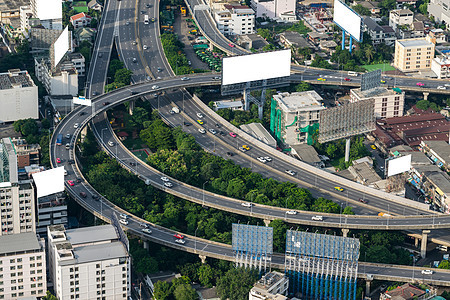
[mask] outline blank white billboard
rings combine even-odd
[[[73,103],[76,104],[82,105],[85,106],[92,106],[92,101],[90,99],[86,99],[85,97],[78,96],[80,97],[73,97]]]
[[[334,0],[334,8],[333,21],[344,30],[348,33],[355,39],[359,42],[361,41],[362,37],[361,27],[362,23],[362,18],[345,4],[338,0]]]
[[[54,48],[54,57],[55,65],[56,67],[66,53],[70,48],[70,42],[69,44],[70,36],[70,32],[68,31],[68,27],[66,27],[58,38],[55,42],[53,46]]]
[[[389,160],[388,163],[388,177],[405,172],[410,170],[411,166],[411,162],[412,154],[404,156],[398,158]]]
[[[287,49],[288,50],[283,50],[265,53],[245,55],[242,56],[228,57],[223,58],[222,84],[226,85],[253,81],[290,76],[291,50]]]
[[[64,191],[64,166],[56,168],[41,172],[32,174],[32,176],[36,185],[37,193],[37,198],[41,197]]]
[[[35,0],[36,10],[36,12],[37,16],[34,16],[42,20],[57,19],[61,19],[62,17],[62,0]]]

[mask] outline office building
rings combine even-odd
[[[55,294],[60,299],[99,300],[114,300],[121,299],[126,300],[130,293],[130,258],[127,248],[123,242],[119,240],[119,235],[114,226],[106,225],[67,230],[61,225],[48,226],[47,232],[48,236],[48,243],[49,277],[53,283]]]
[[[35,192],[30,180],[18,181],[18,175],[17,160],[14,145],[9,138],[3,138],[0,143],[0,236],[5,235],[17,234],[27,232],[35,232]]]
[[[450,78],[450,57],[444,55],[440,55],[432,60],[431,65],[431,69],[436,75],[438,79],[443,79]]]
[[[273,96],[271,106],[271,118],[270,129],[279,143],[283,143],[289,145],[293,145],[306,143],[310,137],[306,129],[306,128],[319,122],[319,114],[321,110],[325,109],[321,101],[323,100],[316,91],[306,91],[304,92],[296,92],[292,93],[284,92]]]
[[[30,118],[34,119],[38,119],[38,88],[34,83],[27,71],[21,71],[16,68],[5,73],[0,73],[0,123],[7,122],[12,122],[17,120]]]
[[[424,71],[431,69],[431,62],[434,57],[435,44],[430,41],[430,37],[428,36],[424,38],[420,38],[397,40],[395,44],[394,66],[398,69],[403,72]]]
[[[249,293],[249,300],[283,300],[287,299],[286,295],[288,291],[289,281],[287,277],[283,274],[279,272],[273,271],[262,276],[262,278],[256,282],[252,288]]]
[[[378,88],[370,89],[362,92],[360,88],[350,90],[350,102],[354,103],[355,102],[371,99],[374,99],[374,112],[376,118],[385,118],[398,117],[403,116],[404,104],[405,96],[405,92],[399,92],[383,87],[376,87]]]
[[[413,24],[414,14],[411,10],[407,9],[399,9],[397,10],[391,10],[389,13],[389,26],[393,28],[396,32],[400,27],[406,28],[410,28]]]
[[[0,299],[35,299],[45,296],[47,291],[45,242],[33,232],[1,236],[0,237]]]
[[[281,19],[283,14],[287,12],[294,12],[295,14],[296,8],[296,0],[268,0],[270,1],[262,0],[251,0],[250,4],[253,9],[256,13],[256,18],[262,18],[266,17],[272,19]]]
[[[430,2],[428,5],[427,10],[429,15],[433,16],[436,22],[445,23],[446,25],[447,30],[450,30],[450,9],[449,11],[450,4],[449,0],[430,0]]]
[[[225,35],[234,35],[251,34],[255,33],[255,13],[250,7],[238,5],[224,4],[220,10],[214,13],[214,17],[218,27],[221,33]]]

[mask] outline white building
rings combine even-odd
[[[450,78],[450,58],[446,56],[439,56],[435,58],[434,58],[431,63],[431,70],[436,74],[438,79]]]
[[[308,138],[308,132],[302,132],[302,129],[319,122],[319,114],[321,110],[325,109],[321,101],[323,100],[316,91],[306,91],[304,92],[295,92],[290,94],[287,92],[277,94],[273,96],[273,101],[271,109],[271,131],[281,142],[290,145],[290,146],[299,144],[306,143]]]
[[[67,230],[61,225],[48,226],[49,277],[53,283],[56,296],[60,299],[100,300],[107,299],[115,300],[120,299],[126,300],[130,293],[130,258],[126,246],[121,242],[115,228],[111,225],[107,225]]]
[[[373,89],[363,91],[362,92],[360,88],[356,89],[352,89],[350,92],[350,102],[354,103],[354,102],[366,100],[370,99],[374,99],[375,108],[374,110],[376,118],[385,118],[398,117],[403,116],[405,93],[404,91],[400,94],[390,89],[382,87],[378,87]]]
[[[249,300],[283,300],[287,299],[286,294],[288,290],[289,285],[289,281],[287,277],[283,274],[279,272],[273,271],[263,276],[258,282],[254,284],[254,287],[250,290],[249,295]]]
[[[73,26],[75,29],[78,28],[88,27],[90,25],[92,18],[91,16],[87,15],[83,12],[82,12],[80,13],[79,13],[70,17],[70,21]]]
[[[62,62],[58,65],[56,70],[52,70],[50,66],[50,62],[44,58],[35,58],[35,73],[38,79],[44,86],[49,95],[65,95],[78,96],[78,74],[76,68],[72,62],[68,61]]]
[[[431,0],[429,4],[428,5],[427,10],[430,15],[434,17],[437,22],[445,22],[447,29],[450,30],[450,10],[449,8],[450,4],[448,0]]]
[[[22,71],[15,69],[5,73],[0,73],[0,123],[5,122],[10,122],[22,119],[30,118],[35,119],[39,119],[38,110],[38,88],[34,83],[27,71]]]
[[[35,192],[30,180],[19,181],[18,176],[17,159],[13,144],[9,138],[3,138],[0,143],[0,236],[30,232],[35,232]]]
[[[37,198],[37,217],[36,232],[42,236],[47,235],[47,226],[63,224],[61,225],[67,225],[68,222],[66,198],[64,193],[56,193],[46,196]]]
[[[4,236],[0,236],[0,299],[34,299],[42,297],[46,295],[47,288],[46,281],[46,266],[45,243],[43,239],[38,238],[34,232]]]
[[[218,28],[223,34],[228,35],[234,35],[253,34],[255,31],[255,14],[253,10],[247,6],[240,6],[236,5],[224,4],[223,9],[214,13],[215,20],[217,24]]]
[[[251,0],[251,6],[256,13],[256,18],[262,17],[266,17],[272,19],[283,19],[282,15],[288,12],[294,13],[294,19],[295,21],[296,1],[294,0]]]
[[[30,6],[21,6],[19,10],[20,14],[20,18],[21,30],[26,36],[28,36],[27,31],[29,30],[30,26],[30,24],[29,19],[32,18],[33,15]]]
[[[69,53],[67,54],[68,60],[70,60],[75,68],[77,72],[78,76],[85,76],[86,69],[85,66],[85,59],[83,55],[81,53],[77,52],[75,53]]]
[[[408,26],[409,29],[412,26],[413,22],[414,14],[411,10],[407,9],[400,9],[396,10],[391,10],[389,14],[389,26],[393,28],[396,32],[397,31],[397,27],[404,25]]]
[[[41,25],[48,29],[61,30],[63,29],[62,22],[62,0],[30,0],[30,4],[33,14],[34,18],[40,19]]]

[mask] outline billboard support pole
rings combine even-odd
[[[352,53],[352,40],[353,40],[352,36],[350,36],[349,41],[349,52]]]
[[[345,155],[345,162],[348,162],[349,161],[350,149],[350,138],[347,138],[346,140]]]
[[[343,29],[342,34],[342,44],[341,42],[342,46],[342,49],[340,50],[344,50],[345,48],[345,32]]]

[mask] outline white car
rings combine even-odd
[[[159,86],[155,85],[153,86],[152,87],[153,91],[154,90],[159,88]]]
[[[212,129],[209,129],[209,132],[215,135],[217,133],[216,130]]]
[[[422,270],[421,273],[425,275],[432,275],[433,273],[433,271],[431,270],[426,269],[428,270]]]
[[[120,223],[124,225],[128,225],[128,221],[125,219],[119,219],[119,223]]]
[[[207,133],[205,132],[207,131],[203,128],[199,128],[198,131],[203,134]]]
[[[437,89],[444,90],[446,90],[446,86],[438,86]]]
[[[122,219],[127,219],[128,217],[129,216],[123,213],[122,213],[118,216]]]
[[[203,114],[199,113],[197,113],[196,116],[200,119],[202,119],[204,117]]]
[[[265,160],[269,162],[272,161],[272,158],[267,156],[263,158],[265,159]]]
[[[323,217],[318,215],[319,216],[314,216],[310,219],[317,221],[323,221]]]
[[[162,179],[161,180],[164,182],[169,182],[169,178],[168,178],[164,176],[160,178]]]
[[[285,173],[290,174],[288,175],[295,176],[296,174],[296,172],[292,170],[285,170]]]
[[[175,243],[184,244],[185,244],[185,241],[182,239],[177,239],[176,238]]]
[[[187,77],[186,77],[181,78],[182,81],[186,81],[191,79]]]
[[[143,228],[142,231],[143,232],[149,234],[153,233],[152,232],[151,230],[147,228]]]
[[[164,186],[169,187],[169,188],[174,186],[173,185],[171,182],[164,182]]]
[[[253,204],[248,202],[244,202],[240,204],[244,207],[252,207],[253,205]]]
[[[74,126],[75,130],[76,129],[79,127],[79,123],[75,123]]]
[[[66,138],[69,139],[70,139],[71,135],[70,133],[68,134],[66,134]]]
[[[108,141],[108,145],[112,147],[116,145],[115,144],[113,141]]]
[[[292,215],[296,215],[297,213],[297,211],[291,210],[290,211],[286,211],[286,214]]]
[[[148,49],[147,45],[143,45],[143,50],[147,50]]]
[[[266,159],[265,161],[264,157],[257,157],[257,160],[263,163],[266,163]]]

